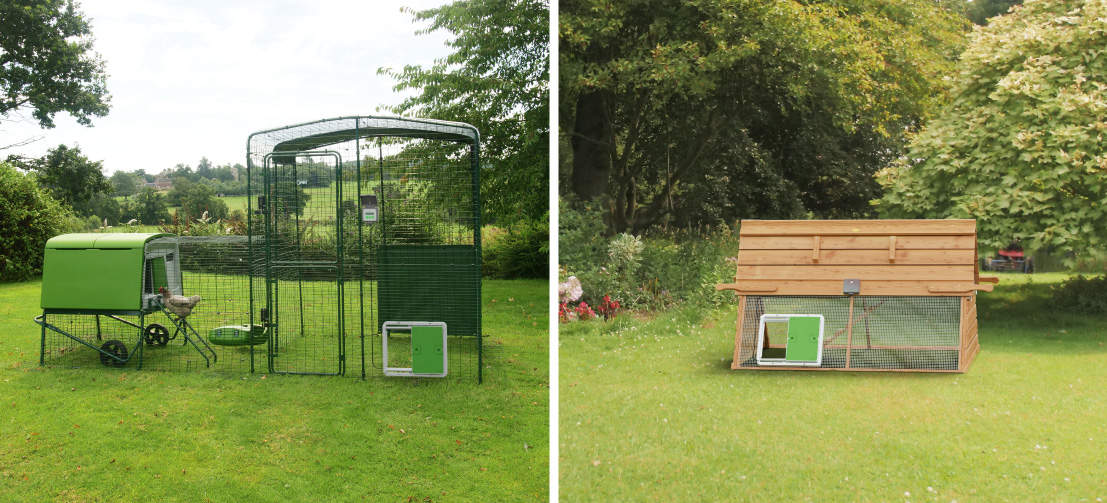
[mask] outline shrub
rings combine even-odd
[[[93,231],[99,229],[102,225],[102,220],[96,215],[90,215],[80,220],[81,225],[79,230],[86,231]]]
[[[576,203],[569,197],[562,197],[559,202],[559,264],[573,271],[583,271],[596,267],[605,261],[608,250],[607,230],[603,218],[603,212],[596,202]]]
[[[1059,284],[1051,287],[1053,300],[1058,309],[1064,311],[1084,314],[1097,315],[1107,313],[1107,276],[1089,277],[1078,275]]]
[[[68,232],[76,221],[71,212],[41,188],[30,175],[24,175],[8,164],[0,162],[0,233],[4,244],[0,248],[0,281],[23,281],[41,273],[45,241],[56,235]]]
[[[543,278],[548,276],[548,265],[549,247],[548,236],[549,232],[548,219],[544,217],[536,221],[523,220],[511,225],[506,232],[483,246],[482,251],[483,272],[485,276],[505,279],[518,278]]]
[[[679,302],[707,305],[720,305],[732,299],[733,295],[728,292],[716,292],[715,284],[731,281],[734,266],[725,260],[737,252],[737,237],[727,226],[713,230],[660,232],[643,236],[618,235],[606,243],[607,255],[596,262],[563,267],[563,277],[575,274],[581,281],[584,293],[582,300],[596,306],[603,306],[606,298],[626,308],[661,309]],[[575,244],[562,240],[561,249],[572,248]]]

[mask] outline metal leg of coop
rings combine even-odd
[[[139,355],[137,370],[141,370],[143,361],[142,356],[142,351],[145,345],[144,342],[144,331],[143,327],[145,326],[144,321],[144,314],[139,314],[138,333],[138,338],[135,350],[131,352],[137,351]]]
[[[44,366],[45,339],[46,337],[46,314],[44,311],[41,316],[42,320],[42,323],[40,323],[41,331],[40,354],[40,366]]]

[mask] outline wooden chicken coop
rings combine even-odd
[[[718,290],[734,290],[738,296],[738,313],[732,369],[788,369],[878,371],[965,372],[978,352],[976,297],[978,290],[991,291],[998,278],[980,278],[976,265],[976,220],[743,220],[741,224],[735,283],[717,285]]]

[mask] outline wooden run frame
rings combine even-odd
[[[743,220],[740,225],[739,253],[734,282],[717,285],[716,290],[732,290],[739,296],[732,369],[885,371],[900,372],[966,372],[980,350],[977,333],[976,295],[978,291],[991,291],[999,278],[980,277],[977,265],[976,220]],[[844,296],[844,280],[859,280],[858,292],[849,295],[848,319],[845,327],[827,334],[823,342],[824,349],[845,349],[845,367],[763,366],[742,366],[743,332],[748,296]],[[959,345],[874,346],[868,335],[867,319],[881,304],[854,307],[856,296],[960,297]],[[942,350],[958,352],[957,367],[949,369],[908,368],[871,368],[852,365],[851,352],[859,349]],[[853,325],[866,322],[864,341],[855,341]],[[767,347],[782,347],[764,342]]]

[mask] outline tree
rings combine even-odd
[[[966,5],[966,14],[976,25],[985,25],[990,18],[1004,14],[1009,11],[1011,7],[1021,4],[1023,0],[973,0]]]
[[[7,163],[0,162],[0,234],[3,238],[3,244],[0,248],[0,281],[22,281],[41,273],[45,243],[51,237],[69,231],[73,224],[72,214],[46,191],[36,184],[33,175],[23,174]]]
[[[140,183],[137,176],[134,174],[121,171],[116,171],[109,179],[113,189],[113,194],[120,196],[129,196],[135,193],[138,189]]]
[[[79,216],[87,216],[92,214],[91,202],[96,195],[110,193],[112,187],[102,173],[102,162],[90,160],[82,154],[79,147],[70,148],[63,144],[48,151],[43,157],[35,159],[9,156],[8,162],[22,169],[36,172],[38,183],[49,191],[51,195],[73,209]]]
[[[201,183],[193,183],[183,193],[181,197],[181,209],[187,218],[200,219],[206,211],[208,218],[213,220],[225,218],[228,213],[228,207],[224,201],[216,197],[214,192],[208,185]]]
[[[953,103],[912,140],[908,154],[878,175],[886,193],[879,202],[880,214],[890,217],[976,218],[981,244],[999,248],[1020,237],[1027,249],[1051,248],[1068,254],[1102,250],[1107,241],[1107,153],[1102,148],[1107,126],[1107,57],[1103,53],[1103,19],[1107,18],[1107,4],[1097,1],[1029,2],[975,32],[960,62],[953,89]]]
[[[871,214],[869,201],[880,193],[871,175],[902,151],[905,131],[917,127],[946,96],[942,78],[950,71],[969,24],[963,17],[928,0],[911,0],[892,4],[877,0],[789,2],[722,2],[706,0],[613,3],[601,0],[567,0],[560,3],[561,143],[571,155],[561,159],[562,186],[584,202],[595,200],[607,208],[609,232],[638,232],[658,224],[692,225],[730,221],[742,217],[853,217]]]
[[[184,197],[193,184],[187,176],[175,176],[171,179],[172,183],[172,187],[167,194],[167,201],[170,206],[181,206]]]
[[[3,28],[0,32],[0,117],[25,107],[33,110],[33,116],[42,128],[54,128],[54,115],[59,112],[69,112],[81,125],[91,125],[92,117],[102,117],[108,113],[109,105],[103,60],[93,50],[93,42],[88,21],[77,8],[73,0],[10,0],[0,3],[0,17],[3,21]]]
[[[274,196],[272,204],[276,206],[276,210],[279,214],[288,215],[302,215],[306,207],[308,202],[311,198],[298,183],[291,181],[280,181],[275,184],[272,192]]]
[[[421,11],[405,10],[418,21],[429,21],[429,25],[421,34],[445,29],[455,37],[448,43],[455,51],[428,67],[406,66],[400,70],[381,68],[378,72],[396,79],[395,90],[399,92],[416,91],[415,95],[388,109],[393,112],[466,122],[477,127],[481,132],[482,184],[485,220],[507,223],[513,220],[543,218],[548,206],[549,78],[549,5],[547,0],[459,0],[443,6]]]
[[[122,207],[118,201],[107,193],[102,192],[96,194],[92,197],[87,205],[84,216],[96,216],[101,223],[106,220],[109,225],[115,225],[125,220],[121,220],[123,211]]]
[[[136,219],[145,225],[156,225],[171,221],[165,196],[154,189],[149,187],[145,187],[135,195],[127,199],[124,206],[122,219],[126,221]]]
[[[213,171],[212,173],[213,165],[206,157],[202,157],[196,169],[196,176],[200,178],[213,178]]]

